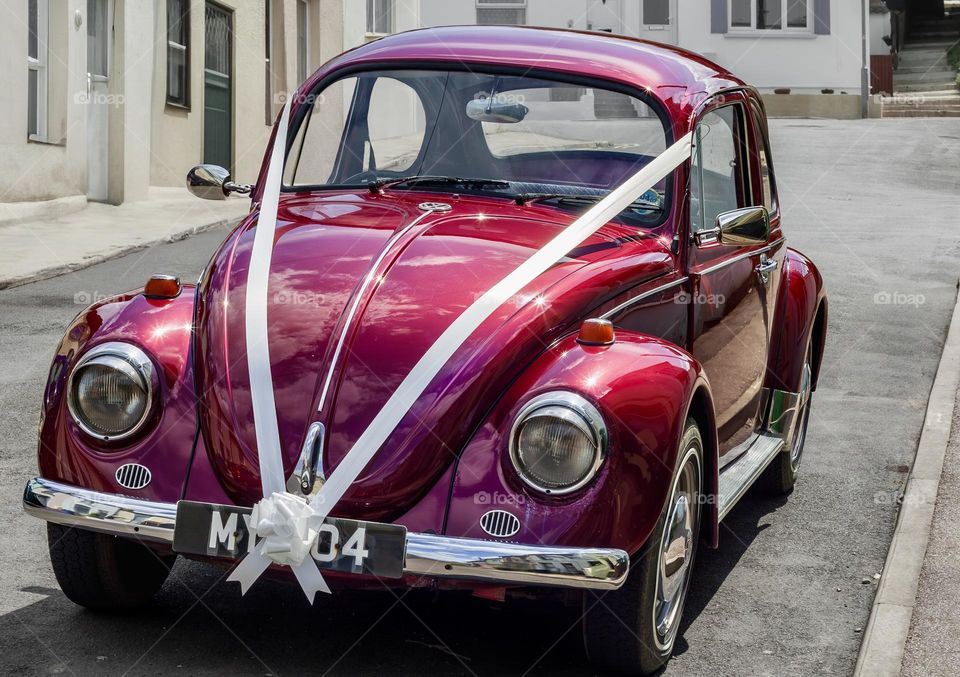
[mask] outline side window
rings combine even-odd
[[[364,169],[402,172],[411,168],[419,154],[424,142],[425,128],[425,114],[423,105],[417,92],[410,86],[398,80],[381,77],[374,84],[368,108],[368,145],[364,153]]]
[[[706,114],[697,127],[695,134],[695,145],[692,164],[691,189],[691,218],[694,231],[712,229],[719,214],[747,206],[747,196],[749,192],[745,171],[746,165],[742,144],[743,114],[740,105],[728,105],[716,109]]]
[[[777,207],[775,183],[770,158],[768,134],[763,112],[754,104],[752,108],[755,125],[755,135],[758,141],[758,161],[760,173],[760,181],[763,197],[763,204],[772,215]]]

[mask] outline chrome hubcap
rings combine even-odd
[[[669,647],[676,634],[680,612],[689,582],[699,510],[698,499],[700,480],[699,460],[695,449],[690,448],[687,453],[683,466],[677,478],[670,501],[668,515],[660,550],[656,601],[654,611],[654,620],[658,642],[663,649]]]
[[[801,380],[800,398],[795,425],[790,459],[792,468],[795,472],[799,468],[804,444],[809,405],[811,395],[812,373],[809,356],[804,364]]]

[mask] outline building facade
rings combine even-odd
[[[420,0],[421,23],[426,26],[462,24],[511,23],[612,32],[679,46],[703,54],[767,93],[790,90],[792,98],[773,101],[781,107],[790,102],[799,114],[835,113],[847,117],[859,116],[863,74],[862,11],[860,0]],[[835,97],[827,100],[824,90]]]
[[[204,161],[228,167],[239,182],[255,179],[273,122],[288,93],[328,58],[382,34],[418,27],[418,0],[26,0],[0,5],[0,59],[6,84],[0,91],[0,104],[5,113],[0,120],[0,205],[0,223],[14,215],[29,215],[28,204],[44,204],[48,214],[53,200],[65,210],[93,201],[117,203],[146,199],[152,186],[182,186],[187,168]]]

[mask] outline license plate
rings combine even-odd
[[[388,578],[402,577],[405,555],[406,527],[394,525],[327,517],[310,554],[319,568],[355,574],[367,574]],[[240,558],[252,549],[249,521],[252,512],[250,508],[180,500],[178,504],[173,549],[178,553],[219,557]]]

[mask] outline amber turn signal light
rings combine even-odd
[[[168,275],[154,274],[147,282],[144,289],[144,294],[147,298],[156,299],[171,299],[176,297],[180,294],[182,287],[178,277]]]
[[[614,344],[615,336],[613,325],[610,321],[601,319],[586,319],[581,326],[577,340],[579,344],[597,346]]]

